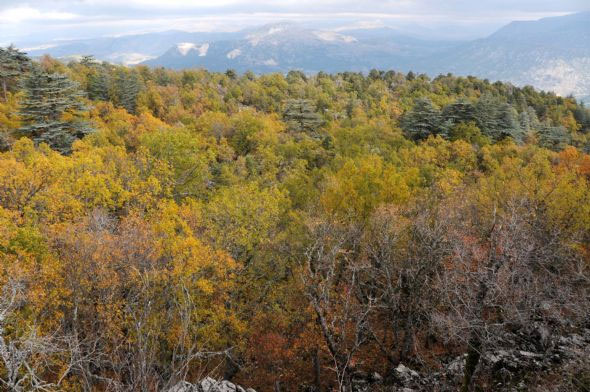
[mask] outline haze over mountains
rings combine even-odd
[[[214,71],[233,69],[239,72],[251,70],[256,73],[283,72],[295,69],[310,73],[320,72],[359,71],[367,72],[372,69],[423,72],[434,76],[450,72],[460,75],[472,75],[493,80],[509,81],[517,85],[530,85],[562,95],[573,95],[587,101],[590,97],[590,11],[566,16],[548,18],[527,22],[513,22],[486,38],[467,42],[425,40],[403,34],[390,27],[328,30],[309,28],[295,23],[283,22],[232,33],[192,33],[177,31],[53,43],[27,49],[30,55],[37,56],[47,53],[57,57],[65,57],[92,54],[101,60],[129,64],[140,63],[177,69],[201,67]]]

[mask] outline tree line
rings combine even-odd
[[[491,390],[497,373],[483,359],[490,353],[506,347],[505,334],[541,326],[554,336],[588,329],[590,302],[590,157],[587,153],[590,111],[573,98],[470,77],[420,75],[383,72],[304,75],[300,72],[263,75],[116,66],[87,57],[65,64],[49,57],[33,61],[14,47],[0,49],[0,252],[0,382],[3,389],[17,391],[162,391],[185,379],[192,382],[211,374],[265,391],[352,391],[356,379],[380,373],[386,386],[395,383],[394,371],[401,363],[423,372],[435,372],[451,357],[463,356],[465,364],[461,380],[449,380],[440,390]],[[582,359],[577,369],[514,379],[512,385],[537,385],[573,390],[590,371],[590,364]]]

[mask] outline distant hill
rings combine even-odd
[[[184,42],[176,45],[157,58],[146,61],[145,64],[179,69],[193,67],[202,67],[215,71],[222,71],[230,68],[241,72],[251,70],[257,73],[274,72],[284,72],[295,69],[311,73],[321,71],[331,72],[346,71],[367,71],[374,68],[410,69],[414,60],[426,54],[437,52],[443,47],[449,47],[457,43],[435,43],[404,36],[391,29],[365,30],[355,30],[339,32],[309,29],[293,23],[277,23],[244,32],[242,37],[233,40]]]
[[[170,30],[172,31],[143,34],[68,41],[60,41],[35,45],[29,48],[23,48],[33,57],[48,54],[58,58],[72,57],[93,54],[97,59],[116,63],[130,65],[137,64],[149,59],[158,57],[170,48],[180,42],[207,41],[237,38],[237,33],[194,33]]]
[[[190,33],[179,31],[65,42],[33,48],[28,52],[34,56],[47,53],[59,58],[92,53],[99,59],[124,64],[143,64],[177,69],[201,67],[214,71],[233,69],[240,72],[250,70],[256,73],[285,72],[294,69],[309,73],[320,72],[358,71],[367,72],[374,68],[421,72],[433,75],[451,73],[512,82],[517,85],[531,85],[563,95],[572,94],[581,99],[590,100],[590,11],[566,16],[549,18],[527,22],[513,22],[486,38],[468,42],[428,41],[404,35],[391,28],[385,28],[332,31],[308,28],[294,23],[278,23],[232,33]]]
[[[507,80],[519,85],[529,84],[541,89],[554,91],[562,96],[572,94],[580,98],[590,96],[590,11],[561,17],[554,17],[528,22],[513,22],[487,38],[463,44],[425,59],[422,64],[417,64],[417,69],[432,74],[450,72],[461,75],[474,75],[494,80]]]

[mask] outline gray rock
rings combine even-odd
[[[401,364],[400,363],[396,369],[396,371],[400,374],[409,374],[411,378],[412,377],[418,377],[419,375],[417,372],[412,370],[408,368],[405,365]]]
[[[530,352],[524,351],[519,351],[520,356],[524,357],[528,359],[541,359],[545,356],[542,354],[538,354]]]
[[[383,378],[379,373],[375,372],[371,374],[371,381],[374,382],[382,382],[383,380]]]
[[[451,374],[462,374],[465,366],[465,358],[464,356],[460,356],[452,361],[447,367],[447,371]]]
[[[247,390],[240,386],[226,380],[218,381],[210,377],[208,377],[193,385],[194,384],[184,381],[180,382],[165,392],[257,392],[253,389],[249,388]]]
[[[236,392],[236,385],[228,381],[225,380],[215,384],[213,387],[209,392]]]
[[[185,381],[182,381],[177,384],[168,390],[167,392],[198,392],[197,388],[193,385]]]
[[[213,392],[213,388],[216,386],[217,382],[216,380],[210,377],[207,377],[199,382],[198,384],[200,392]]]

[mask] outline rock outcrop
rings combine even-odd
[[[528,330],[508,333],[502,337],[495,349],[490,349],[481,356],[477,377],[482,384],[482,390],[505,391],[547,391],[545,383],[550,382],[553,391],[583,390],[590,385],[590,328],[565,336],[552,336],[545,328],[533,326]],[[356,373],[352,376],[353,392],[385,391],[392,392],[420,392],[427,391],[446,392],[457,391],[463,380],[466,355],[448,359],[440,368],[431,370],[415,369],[400,363],[386,378],[376,373]],[[209,377],[195,384],[182,381],[165,392],[257,392],[252,389],[247,389],[228,381],[218,381]],[[556,380],[567,384],[556,386]],[[572,380],[572,375],[580,375],[576,379]],[[583,385],[571,385],[581,381]]]
[[[590,377],[590,329],[585,329],[579,334],[572,334],[567,336],[551,337],[547,331],[536,329],[531,333],[517,333],[507,334],[503,339],[503,348],[491,350],[483,355],[479,366],[478,375],[486,384],[484,390],[505,391],[520,391],[524,390],[545,391],[543,383],[548,381],[543,377],[564,382],[580,382],[572,379],[572,375],[583,373]],[[461,385],[465,364],[466,354],[451,359],[436,371],[421,373],[401,364],[394,371],[390,381],[395,385],[390,391],[399,392],[437,391],[441,392],[454,391]],[[585,386],[565,385],[555,390],[583,390]],[[568,389],[572,387],[579,389]]]
[[[195,384],[184,381],[180,382],[166,391],[169,392],[256,392],[255,390],[250,388],[246,389],[240,386],[226,380],[218,381],[210,377],[208,377]]]

